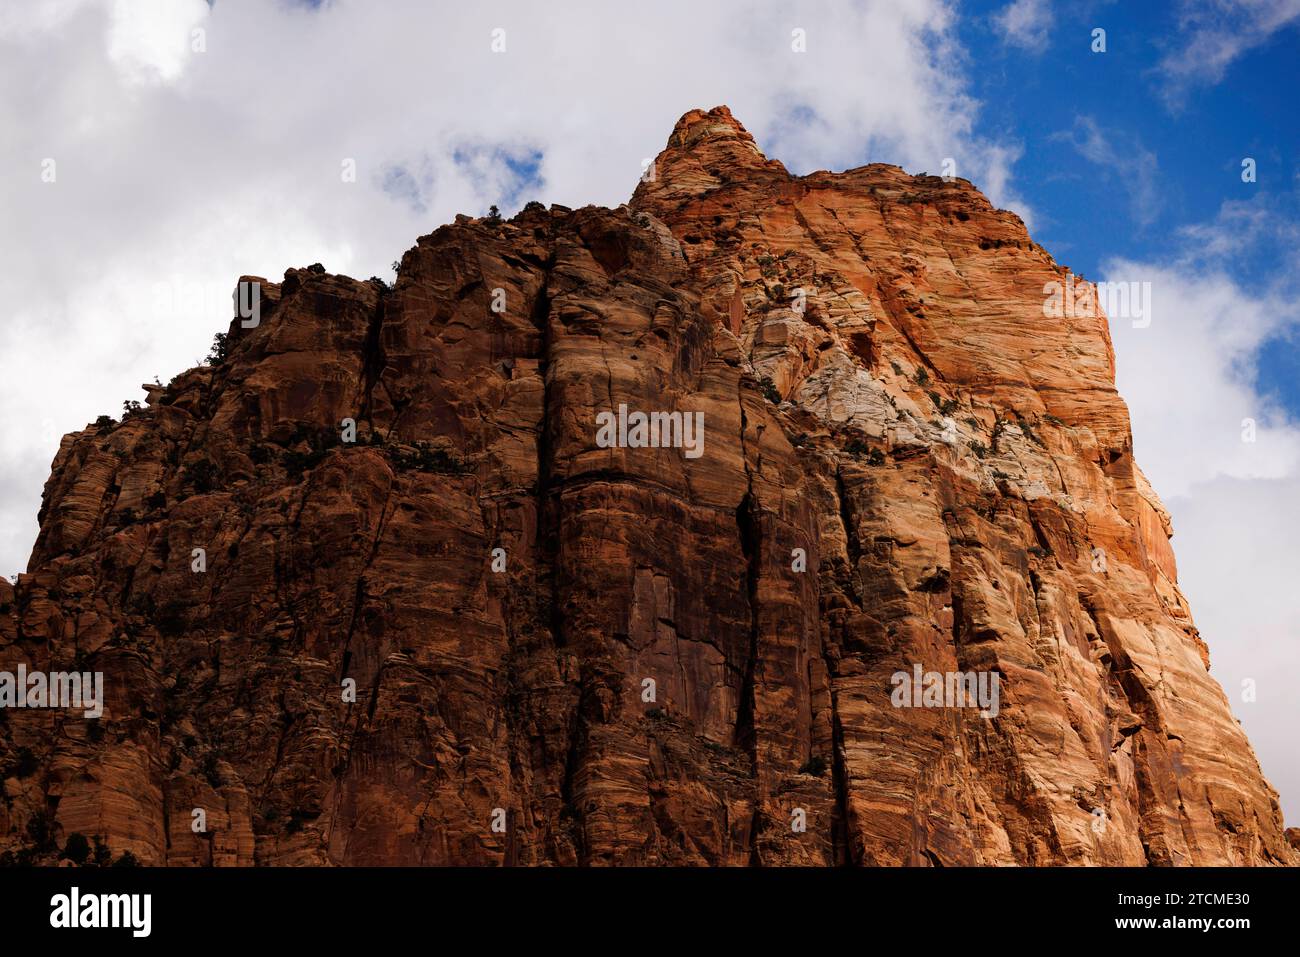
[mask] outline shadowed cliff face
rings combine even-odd
[[[685,115],[628,208],[527,209],[510,222],[457,218],[406,252],[395,288],[305,269],[260,286],[260,323],[232,322],[226,359],[180,375],[137,414],[65,437],[46,487],[39,540],[16,588],[0,581],[0,669],[103,672],[104,716],[68,709],[0,710],[0,845],[21,860],[51,861],[74,831],[155,864],[1293,864],[1277,803],[1219,686],[1177,584],[1167,516],[1136,464],[1104,316],[1044,315],[1044,286],[1066,276],[1012,214],[996,210],[970,185],[878,166],[792,178],[721,108]],[[993,707],[898,691],[918,672],[977,677],[999,692]],[[702,422],[702,448],[637,447],[636,412]],[[597,424],[623,406],[626,443],[609,443]]]

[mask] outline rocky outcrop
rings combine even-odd
[[[0,710],[0,846],[15,860],[52,861],[74,831],[155,864],[1162,864],[1289,864],[1297,861],[1275,798],[1217,682],[1176,580],[1168,517],[1136,464],[1104,315],[1045,315],[1044,286],[1067,276],[1011,213],[994,209],[972,185],[878,165],[796,178],[765,156],[725,108],[686,114],[626,208],[527,208],[511,221],[458,217],[404,254],[395,287],[300,268],[261,288],[258,324],[233,322],[211,365],[182,373],[138,411],[65,437],[51,470],[28,574],[0,587],[0,669],[102,671],[106,698],[101,719],[65,709]],[[899,677],[967,674],[996,701],[899,696]],[[635,413],[677,414],[659,447],[638,446]],[[621,410],[629,441],[609,443],[600,426]]]

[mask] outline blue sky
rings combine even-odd
[[[993,136],[1001,130],[1024,145],[1015,167],[1016,188],[1036,212],[1035,237],[1062,263],[1091,278],[1099,278],[1104,260],[1116,257],[1141,261],[1178,257],[1192,241],[1179,231],[1214,219],[1225,202],[1253,202],[1292,224],[1299,222],[1300,124],[1295,99],[1300,70],[1300,30],[1280,29],[1229,65],[1220,79],[1171,92],[1160,62],[1174,47],[1185,8],[1166,3],[1055,4],[1044,42],[1024,47],[1006,43],[994,20],[1006,2],[965,3],[957,31],[971,59],[971,91],[981,102],[979,125]],[[1264,234],[1231,259],[1229,273],[1246,286],[1269,286],[1292,271],[1296,248],[1284,229]],[[1270,336],[1259,349],[1256,373],[1260,389],[1278,396],[1290,412],[1300,416],[1300,341]],[[1076,145],[1087,138],[1079,118],[1090,120],[1115,156],[1110,164],[1090,160]],[[1248,156],[1256,160],[1256,183],[1242,182],[1242,160]],[[1106,29],[1106,53],[1092,52],[1092,29]]]

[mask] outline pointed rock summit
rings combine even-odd
[[[102,716],[57,699],[0,710],[0,853],[15,862],[51,863],[74,832],[147,864],[1244,865],[1297,863],[1276,800],[1224,695],[1178,583],[1168,516],[1136,463],[1104,314],[1088,305],[1054,309],[1048,289],[1074,278],[971,185],[878,165],[796,178],[763,154],[725,107],[686,113],[626,208],[527,208],[510,220],[457,218],[405,252],[394,287],[306,268],[257,285],[258,323],[231,322],[209,365],[182,372],[121,421],[105,418],[63,439],[45,489],[38,542],[16,586],[0,579],[0,674],[102,674]]]
[[[782,164],[764,156],[749,133],[733,116],[725,105],[708,111],[694,110],[684,115],[677,123],[664,150],[656,159],[652,168],[644,174],[634,196],[633,204],[660,203],[734,183],[741,183],[753,186],[788,179],[789,175]]]

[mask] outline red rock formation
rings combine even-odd
[[[25,860],[51,860],[71,832],[103,836],[111,852],[167,864],[1283,864],[1297,861],[1274,796],[1217,683],[1176,581],[1168,518],[1135,462],[1105,317],[1044,315],[1044,285],[1066,276],[1012,214],[994,209],[973,186],[878,165],[795,178],[763,155],[725,108],[686,114],[628,208],[529,208],[509,222],[459,217],[406,252],[395,289],[307,268],[262,285],[259,325],[231,324],[224,360],[181,374],[135,415],[64,437],[46,488],[38,542],[16,589],[0,583],[0,668],[102,670],[108,696],[102,720],[59,709],[0,711],[0,847]],[[596,441],[599,414],[628,411],[703,413],[703,449],[606,447]],[[966,707],[894,707],[894,674],[921,670],[997,675],[997,715]]]

